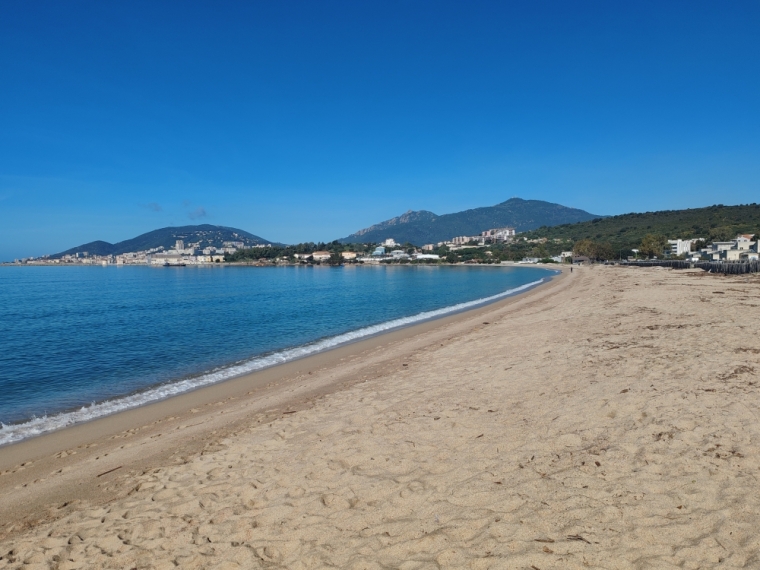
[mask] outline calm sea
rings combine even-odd
[[[0,445],[161,398],[309,354],[387,330],[462,309],[520,291],[549,278],[553,272],[535,267],[366,267],[292,267],[270,268],[228,267],[194,268],[105,267],[8,267],[0,269]]]

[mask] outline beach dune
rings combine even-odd
[[[760,421],[760,323],[760,277],[718,277],[701,272],[593,266],[576,269],[527,294],[466,313],[377,338],[148,407],[0,449],[0,568],[401,568],[657,568],[760,567]]]

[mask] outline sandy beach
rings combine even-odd
[[[698,271],[593,266],[577,268],[528,293],[478,309],[384,335],[147,406],[0,449],[0,568],[354,568],[528,568],[665,568],[760,567],[760,405],[760,277],[717,276]]]

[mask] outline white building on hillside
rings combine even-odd
[[[511,227],[505,227],[501,228],[494,228],[481,232],[481,237],[487,241],[498,242],[510,241],[516,234],[515,228]]]
[[[680,255],[684,254],[688,255],[692,250],[693,245],[700,239],[698,237],[697,239],[681,240],[682,239],[672,240],[668,240],[668,244],[670,245],[670,251],[671,255]]]
[[[314,261],[325,261],[330,259],[331,255],[332,254],[328,251],[316,251],[312,253],[312,257]]]

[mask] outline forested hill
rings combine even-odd
[[[344,243],[377,243],[391,237],[400,243],[409,242],[416,245],[445,241],[457,236],[472,236],[488,229],[509,226],[515,227],[518,232],[530,230],[543,226],[549,226],[591,220],[599,216],[581,210],[543,201],[512,198],[494,206],[478,208],[439,216],[429,211],[408,212],[400,216],[359,231],[337,241]]]
[[[168,249],[172,248],[177,240],[183,240],[187,246],[192,243],[200,243],[199,247],[221,247],[224,241],[238,241],[248,245],[271,244],[267,240],[239,229],[208,224],[187,226],[162,228],[138,236],[134,238],[113,244],[103,241],[95,241],[72,248],[58,254],[53,257],[59,257],[64,255],[87,252],[91,255],[117,255],[129,252],[143,251],[161,247]]]
[[[737,234],[748,233],[760,234],[760,204],[729,206],[718,205],[702,208],[625,214],[579,223],[542,227],[524,235],[529,239],[544,237],[551,239],[557,238],[577,241],[584,239],[609,243],[616,249],[626,249],[637,248],[644,236],[648,234],[662,235],[668,239],[684,239],[701,238],[710,241],[722,241],[735,238]]]

